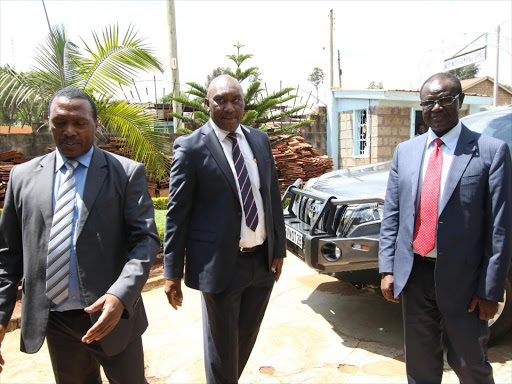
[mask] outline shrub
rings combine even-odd
[[[158,230],[158,233],[160,241],[160,252],[163,252],[164,233],[164,230],[160,230],[159,232]]]
[[[169,199],[168,197],[160,197],[158,198],[152,198],[154,209],[161,210],[166,210]]]

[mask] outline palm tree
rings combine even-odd
[[[169,163],[166,155],[170,152],[167,137],[152,130],[156,121],[155,117],[146,111],[145,105],[133,104],[117,99],[116,94],[121,91],[121,85],[132,85],[134,77],[141,72],[153,70],[162,71],[162,67],[152,50],[136,33],[133,26],[129,27],[123,37],[119,35],[118,25],[106,27],[101,34],[92,31],[93,44],[89,45],[81,38],[83,47],[79,47],[69,39],[63,26],[56,26],[52,28],[45,42],[38,46],[35,57],[36,65],[33,71],[26,73],[17,72],[9,66],[0,68],[0,99],[19,109],[37,106],[47,107],[50,99],[57,90],[71,86],[83,89],[92,97],[96,104],[101,128],[112,134],[125,138],[131,150],[131,156],[134,160],[144,163],[149,173],[159,179],[168,174]],[[43,111],[47,108],[38,108]]]

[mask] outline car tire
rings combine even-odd
[[[496,342],[509,331],[512,327],[512,284],[511,282],[512,278],[512,274],[509,273],[509,275],[506,281],[505,292],[505,300],[502,307],[500,315],[489,321],[490,333],[490,343]]]

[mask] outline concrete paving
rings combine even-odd
[[[381,297],[373,293],[361,291],[327,276],[318,275],[290,254],[285,263],[282,278],[275,287],[255,348],[240,380],[241,383],[406,383],[400,306],[386,301]],[[151,327],[143,335],[147,378],[150,383],[205,383],[203,363],[201,317],[199,292],[186,288],[184,292],[184,306],[176,312],[168,305],[162,287],[143,293]],[[19,353],[19,330],[7,334],[2,346],[2,353],[6,361],[3,372],[0,376],[0,383],[54,383],[46,345],[35,356]],[[494,369],[496,383],[512,383],[512,333],[489,349],[490,360]],[[458,383],[455,375],[446,364],[442,383]]]

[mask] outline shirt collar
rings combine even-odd
[[[78,161],[81,165],[87,168],[89,167],[94,149],[94,145],[93,145],[90,150],[86,153],[78,157],[74,158],[74,160]],[[58,149],[56,149],[56,163],[55,172],[56,172],[61,169],[61,167],[65,164],[68,159],[69,158],[60,153]]]
[[[216,125],[212,119],[210,119],[209,122],[214,130],[220,142],[222,142],[230,132],[221,129]],[[240,126],[239,124],[237,128],[234,132],[239,136],[243,134]]]
[[[457,144],[459,138],[461,133],[462,127],[460,119],[456,126],[449,131],[441,137],[441,139],[448,149],[453,150]],[[433,130],[429,127],[428,133],[427,144],[428,148],[432,143],[438,137]]]

